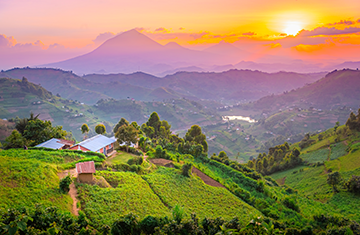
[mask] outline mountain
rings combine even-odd
[[[298,89],[288,92],[284,92],[284,94],[264,97],[257,101],[253,104],[254,108],[261,109],[277,109],[292,106],[296,106],[308,109],[309,107],[313,107],[323,109],[332,109],[338,107],[347,106],[357,108],[360,103],[360,71],[356,70],[345,69],[338,71],[336,70],[328,74],[322,79]]]
[[[215,62],[216,57],[205,52],[192,50],[182,47],[175,43],[171,43],[164,46],[158,43],[134,29],[118,35],[106,41],[92,52],[67,60],[55,63],[44,65],[46,67],[52,67],[65,69],[74,71],[79,74],[87,74],[102,71],[105,73],[132,73],[138,71],[154,74],[158,73],[178,67],[182,67],[196,64],[209,63]]]

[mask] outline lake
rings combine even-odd
[[[258,121],[255,120],[250,118],[251,117],[237,116],[222,116],[222,118],[224,121],[233,120],[238,120],[245,121],[250,123],[254,123]]]

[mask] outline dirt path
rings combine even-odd
[[[205,184],[216,187],[220,187],[225,188],[224,186],[215,180],[205,174],[195,167],[192,168],[192,173],[197,175],[198,177],[202,179]],[[160,158],[158,159],[150,159],[149,161],[154,164],[157,165],[168,167],[174,167],[174,166],[171,160],[164,159],[160,159]]]
[[[78,202],[77,198],[78,194],[77,195],[77,190],[74,183],[72,182],[70,185],[70,189],[69,194],[73,200],[73,204],[71,212],[76,216],[78,216],[78,212],[79,210],[77,207],[77,202]],[[65,177],[69,174],[72,176],[70,177],[77,177],[77,173],[75,167],[74,169],[66,170],[58,173],[58,177],[61,179]]]
[[[215,180],[205,174],[195,167],[192,168],[192,173],[197,175],[198,176],[203,180],[205,184],[216,187],[220,187],[225,188],[224,186]]]

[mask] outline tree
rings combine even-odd
[[[117,124],[115,126],[113,130],[114,133],[116,133],[119,127],[123,126],[124,125],[128,126],[129,124],[129,123],[125,118],[121,118]]]
[[[338,191],[336,187],[336,185],[340,183],[341,181],[341,176],[339,172],[335,172],[330,174],[329,174],[327,179],[327,183],[331,185],[333,187],[333,191],[336,192]]]
[[[337,130],[340,125],[339,121],[337,121],[334,127],[334,132],[336,133]]]
[[[98,124],[97,126],[96,124],[95,131],[97,134],[102,134],[106,133],[106,128],[104,124]]]
[[[32,145],[36,145],[46,141],[52,138],[57,138],[61,139],[66,137],[68,133],[64,130],[62,130],[62,126],[57,126],[53,127],[51,122],[49,121],[43,121],[39,119],[34,119],[36,120],[30,120],[26,126],[23,136],[25,139],[33,141]]]
[[[84,140],[86,136],[89,131],[90,131],[88,126],[85,122],[81,127],[82,134],[85,134],[84,138]]]
[[[128,149],[129,147],[132,143],[136,143],[138,140],[138,132],[139,132],[134,126],[130,125],[129,126],[123,125],[118,130],[115,135],[119,144],[125,143],[127,147],[126,148],[128,153]]]
[[[18,133],[19,131],[21,135],[23,135],[26,127],[29,121],[33,120],[37,120],[40,114],[39,114],[35,116],[34,117],[34,113],[31,112],[29,118],[25,118],[19,119],[16,121],[16,125],[15,126],[16,130],[18,130]]]
[[[161,123],[160,119],[157,113],[155,112],[153,112],[150,116],[147,122],[146,121],[146,125],[154,128],[156,134],[158,132],[160,127]]]
[[[29,141],[24,138],[17,130],[13,130],[12,134],[5,139],[6,143],[5,141],[4,147],[5,149],[16,148],[22,148],[25,146],[26,146],[30,145],[32,141]]]
[[[187,132],[185,135],[184,140],[190,142],[192,142],[203,145],[205,154],[208,150],[208,145],[206,141],[206,136],[202,133],[201,128],[201,127],[197,125],[193,125]]]

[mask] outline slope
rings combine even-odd
[[[314,107],[324,109],[332,109],[343,106],[358,107],[359,103],[360,83],[360,71],[345,69],[340,71],[333,71],[320,80],[299,89],[290,91],[280,95],[274,95],[265,97],[255,102],[252,106],[253,108],[273,111],[279,109],[284,109],[284,107],[295,106],[307,109],[310,107]]]
[[[305,164],[296,168],[270,175],[279,182],[284,183],[299,191],[300,195],[325,203],[330,206],[336,211],[344,215],[350,219],[360,221],[359,205],[360,203],[360,196],[355,193],[347,191],[343,184],[349,180],[353,175],[360,175],[360,153],[357,147],[360,137],[360,133],[355,131],[351,131],[345,126],[341,126],[334,132],[333,128],[318,134],[311,137],[312,143],[311,145],[302,149],[300,157],[304,159]],[[339,172],[342,177],[342,181],[337,187],[337,191],[334,191],[331,186],[327,182],[328,176],[334,172]],[[298,146],[299,142],[293,145]]]

